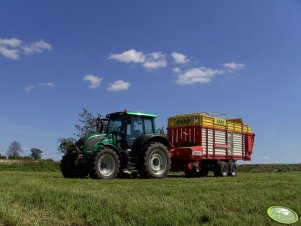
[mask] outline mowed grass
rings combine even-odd
[[[104,180],[82,179],[66,179],[58,172],[33,172],[11,171],[0,171],[0,225],[143,225],[257,225],[279,225],[269,219],[266,213],[267,208],[274,205],[282,205],[291,208],[301,215],[301,172],[257,173],[240,173],[237,177],[217,178],[212,176],[205,178],[195,178],[189,179],[179,175],[171,175],[167,178],[159,180],[149,179],[124,179]],[[301,225],[299,220],[295,225]]]

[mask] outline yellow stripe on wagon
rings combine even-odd
[[[239,119],[224,119],[216,117],[210,115],[206,112],[201,112],[199,113],[185,114],[177,115],[168,118],[168,127],[170,128],[174,128],[188,126],[205,126],[215,128],[224,129],[241,132],[252,132],[251,128],[247,125],[244,124],[242,119],[238,118]]]

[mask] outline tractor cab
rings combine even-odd
[[[120,149],[127,149],[131,148],[134,142],[139,136],[147,134],[154,134],[156,130],[154,119],[158,115],[123,111],[125,112],[119,112],[110,114],[106,116],[108,118],[107,131],[106,131],[108,135],[115,136],[116,142],[116,146]]]

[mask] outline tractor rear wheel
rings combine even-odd
[[[89,173],[90,177],[97,179],[111,179],[117,177],[117,176],[119,172],[120,165],[120,161],[118,156],[116,152],[109,148],[106,148],[94,155],[92,166]]]
[[[64,155],[61,161],[60,167],[62,173],[65,178],[83,178],[87,176],[88,174],[88,173],[85,166],[83,165],[76,165],[75,163],[77,156],[76,152],[71,154],[68,154]]]
[[[141,178],[162,178],[166,177],[170,169],[171,163],[169,154],[167,149],[163,144],[156,142],[148,144],[145,148],[145,151],[143,155],[140,156],[139,162],[139,166],[138,171]]]
[[[229,162],[228,164],[229,172],[229,176],[236,176],[237,174],[237,167],[235,163],[236,162]]]
[[[224,177],[228,176],[229,170],[228,164],[226,162],[222,161],[221,161],[219,162],[218,162],[214,171],[214,176],[219,177],[217,176]]]

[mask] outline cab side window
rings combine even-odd
[[[144,119],[138,116],[133,116],[127,125],[127,132],[126,137],[128,145],[131,146],[137,138],[138,137],[144,134],[153,134],[154,132],[154,130],[153,119],[147,119],[149,118]]]
[[[133,117],[132,120],[132,134],[130,134],[134,137],[136,137],[143,134],[143,123],[142,118],[138,117]]]
[[[154,133],[152,119],[144,119],[144,122],[145,134],[150,134]]]

